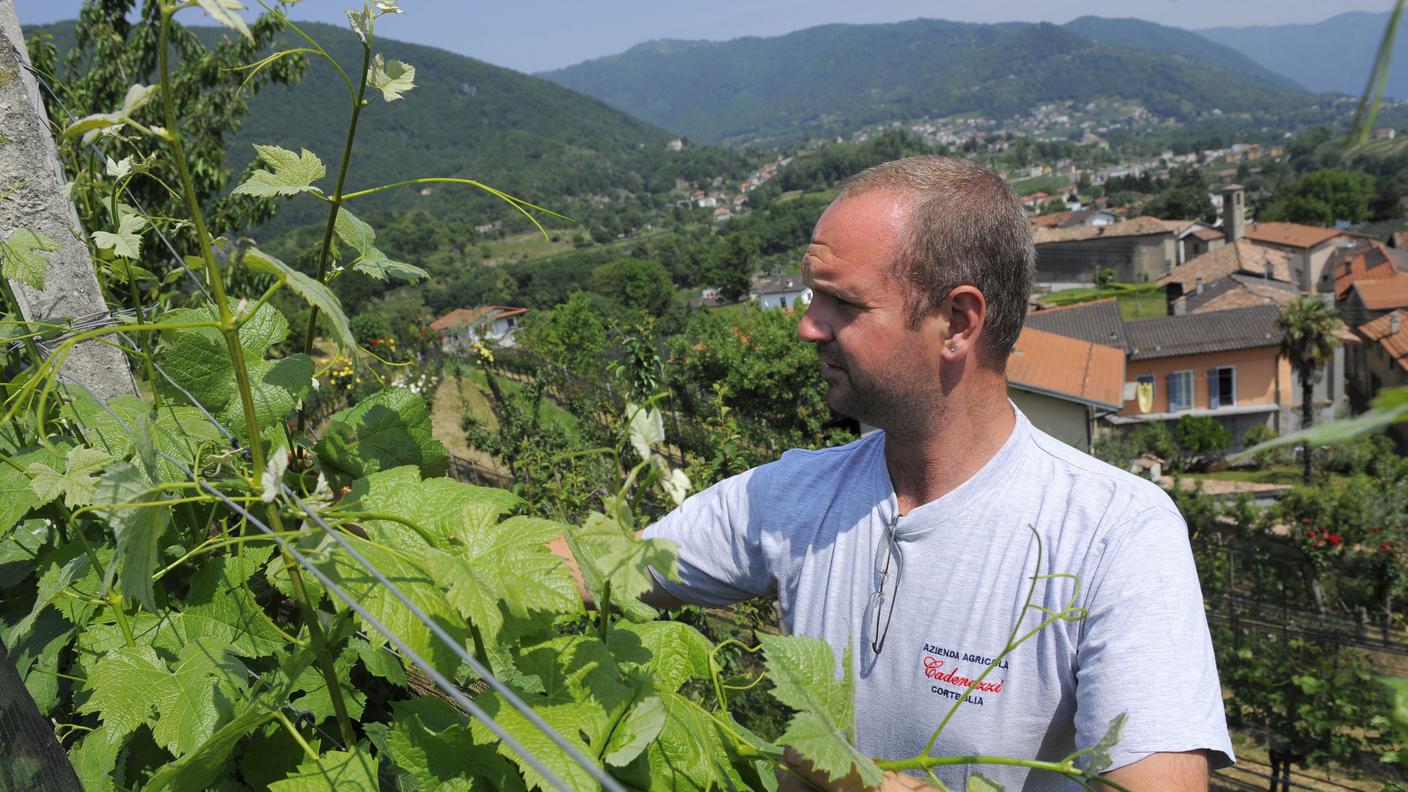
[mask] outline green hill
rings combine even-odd
[[[626,195],[646,196],[673,190],[677,176],[692,180],[746,171],[738,154],[715,149],[666,150],[669,133],[554,83],[439,49],[379,37],[376,49],[387,59],[400,59],[416,67],[415,89],[388,105],[374,89],[361,116],[346,190],[351,191],[420,176],[473,178],[543,206],[581,218]],[[350,111],[350,99],[341,78],[324,60],[313,58],[302,81],[294,87],[268,86],[250,101],[250,113],[237,133],[227,136],[227,163],[238,175],[255,156],[251,143],[274,143],[293,150],[305,147],[320,157],[330,171],[322,186],[331,189],[343,148]],[[363,211],[423,209],[450,225],[479,224],[518,216],[503,203],[467,186],[433,185],[428,196],[408,187],[357,201]],[[308,22],[302,25],[354,78],[362,63],[362,46],[350,29]],[[325,206],[309,199],[293,199],[260,234],[266,237],[325,218]],[[53,35],[61,51],[73,41],[73,22],[41,27]],[[204,38],[223,34],[216,28],[194,28]],[[289,46],[303,46],[289,34]]]
[[[975,112],[999,117],[1027,110],[1043,102],[1111,97],[1138,101],[1157,114],[1191,122],[1213,111],[1253,113],[1271,118],[1311,105],[1313,96],[1279,82],[1260,78],[1226,64],[1238,60],[1209,42],[1202,50],[1220,55],[1223,63],[1195,58],[1191,42],[1113,24],[1097,35],[1131,41],[1136,33],[1163,41],[1163,52],[1091,39],[1047,23],[988,25],[922,19],[893,24],[820,26],[773,38],[743,38],[725,42],[651,42],[616,55],[545,73],[541,76],[695,140],[724,143],[787,140],[846,131],[878,121]]]
[[[1062,25],[1065,29],[1090,40],[1188,57],[1198,61],[1215,64],[1288,88],[1302,90],[1302,86],[1291,79],[1268,68],[1237,49],[1231,44],[1217,43],[1190,31],[1132,18],[1108,18],[1084,16]]]

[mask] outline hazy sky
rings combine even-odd
[[[1065,22],[1080,16],[1133,17],[1185,28],[1312,23],[1348,11],[1387,12],[1393,5],[1392,0],[1046,0],[961,0],[609,0],[401,0],[405,15],[383,18],[378,24],[379,34],[449,50],[526,72],[550,69],[625,50],[636,43],[657,38],[708,39],[720,40],[746,36],[771,36],[825,23],[895,22],[920,17],[978,22],[1023,21]],[[42,23],[75,17],[81,0],[13,0],[21,23]],[[344,23],[343,9],[356,6],[356,0],[304,0],[292,10],[292,18]],[[180,12],[186,24],[197,23],[203,12],[192,10]]]

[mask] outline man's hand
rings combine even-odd
[[[580,595],[587,610],[595,610],[596,606],[590,593],[586,588],[580,568],[565,538],[559,537],[547,543],[548,549],[563,560],[572,576]],[[675,608],[686,604],[671,594],[656,582],[652,589],[639,597],[645,604],[658,609]],[[638,539],[643,532],[637,532]]]

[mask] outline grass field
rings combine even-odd
[[[1053,193],[1069,186],[1069,180],[1066,176],[1053,175],[1023,179],[1011,182],[1013,189],[1023,196],[1038,192]]]
[[[489,264],[500,264],[514,261],[537,259],[569,251],[574,248],[571,239],[574,229],[551,229],[547,238],[535,231],[509,236],[502,239],[483,242],[480,247],[488,247],[490,256],[483,262]]]
[[[1098,291],[1095,287],[1058,291],[1042,297],[1042,301],[1051,306],[1067,306],[1112,297],[1117,298],[1121,317],[1127,321],[1159,317],[1167,315],[1166,299],[1163,290],[1154,284],[1134,284],[1116,283]]]
[[[1242,481],[1263,484],[1273,484],[1295,486],[1302,485],[1302,468],[1298,465],[1278,465],[1260,469],[1229,469],[1208,473],[1195,473],[1183,474],[1184,479],[1201,480]],[[1330,473],[1329,488],[1337,490],[1342,488],[1351,480],[1350,476],[1337,473]],[[1323,472],[1316,475],[1323,476]],[[1322,480],[1317,478],[1317,483]]]

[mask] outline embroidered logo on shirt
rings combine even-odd
[[[978,706],[984,706],[983,694],[1001,694],[1005,685],[1005,677],[999,677],[998,672],[1007,670],[1008,664],[1005,659],[998,662],[992,672],[974,685],[975,680],[993,663],[993,658],[970,653],[961,653],[955,650],[925,643],[922,664],[925,677],[939,683],[930,686],[930,693],[949,699],[957,699],[972,685],[972,690],[963,700]],[[965,666],[974,670],[965,672]]]

